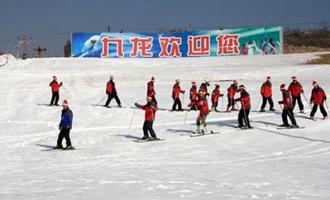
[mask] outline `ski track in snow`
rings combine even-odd
[[[321,113],[317,112],[317,121],[307,120],[310,110],[304,99],[306,114],[297,113],[296,118],[299,125],[307,128],[292,130],[278,130],[275,126],[281,123],[280,107],[275,103],[281,98],[279,87],[281,83],[290,83],[290,76],[296,75],[305,88],[307,98],[309,98],[312,80],[317,80],[329,95],[330,89],[329,75],[330,71],[329,65],[302,65],[305,61],[316,56],[316,53],[268,56],[248,56],[211,58],[153,59],[112,59],[50,58],[19,60],[11,59],[9,63],[0,69],[1,82],[0,89],[0,143],[2,148],[0,166],[0,199],[80,199],[242,199],[262,199],[319,200],[330,199],[329,191],[330,179],[330,147],[329,120],[321,120]],[[105,85],[110,75],[114,75],[118,93],[123,105],[133,106],[134,102],[145,103],[146,85],[152,75],[156,78],[155,86],[158,103],[160,108],[170,108],[172,104],[171,91],[175,78],[180,78],[182,88],[189,92],[191,80],[196,80],[199,84],[205,79],[220,82],[221,92],[225,93],[231,81],[221,81],[237,79],[248,88],[251,98],[253,111],[260,109],[261,101],[259,90],[267,74],[272,76],[275,107],[277,111],[273,113],[250,112],[252,130],[238,130],[234,128],[237,124],[237,112],[225,113],[210,113],[207,120],[212,130],[222,132],[219,134],[193,138],[188,135],[196,128],[194,124],[198,113],[193,111],[187,113],[187,119],[184,124],[185,112],[158,111],[154,125],[157,135],[167,140],[156,142],[138,143],[132,142],[142,136],[143,111],[126,108],[106,108],[90,105],[95,104],[105,96]],[[47,106],[51,97],[49,85],[52,75],[57,75],[59,82],[64,82],[60,94],[60,101],[67,98],[74,115],[74,122],[71,134],[73,145],[79,149],[74,151],[51,150],[57,139],[61,107]],[[219,106],[223,111],[227,101],[220,99]],[[184,97],[184,108],[188,102],[188,93]],[[216,82],[211,82],[210,92]],[[110,105],[116,105],[114,99]]]

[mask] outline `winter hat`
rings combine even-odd
[[[297,80],[296,76],[292,76],[291,79],[293,80]]]
[[[220,87],[220,85],[219,84],[215,84],[215,87]]]
[[[286,85],[285,84],[281,84],[280,87],[281,91],[283,88],[284,90]]]
[[[191,81],[191,82],[194,86],[196,83],[196,81]]]
[[[68,102],[65,98],[65,101],[64,99],[62,105],[64,106],[68,106]]]
[[[314,87],[315,86],[318,85],[318,82],[314,80],[312,83]]]
[[[244,85],[242,83],[239,87],[239,89],[246,89]]]
[[[54,74],[53,79],[57,79],[57,78]]]
[[[271,76],[267,76],[267,80],[270,80],[271,78]]]
[[[239,82],[236,80],[234,80],[233,83],[236,84]]]
[[[176,79],[175,82],[177,82],[177,83],[181,81],[178,79]]]
[[[151,81],[154,81],[155,79],[153,75],[151,78]]]
[[[110,79],[113,79],[113,77],[114,76],[110,75]]]

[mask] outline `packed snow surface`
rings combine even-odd
[[[330,200],[330,120],[323,120],[319,110],[316,115],[317,121],[308,120],[310,108],[304,98],[305,114],[295,112],[298,124],[306,129],[279,130],[275,127],[281,123],[281,112],[277,101],[281,100],[279,85],[283,83],[289,84],[291,75],[295,75],[304,87],[306,96],[309,100],[313,80],[317,80],[327,93],[330,93],[330,65],[303,65],[306,60],[315,58],[318,54],[295,54],[291,55],[222,57],[204,58],[147,59],[50,58],[19,60],[10,57],[8,64],[0,68],[1,83],[0,88],[0,200],[73,199],[82,200],[135,199],[204,199],[253,199]],[[130,108],[135,102],[145,104],[146,86],[152,75],[156,79],[155,83],[156,95],[160,108],[172,108],[171,92],[175,79],[180,79],[182,88],[189,92],[192,80],[196,80],[198,85],[204,80],[209,80],[211,84],[209,91],[213,90],[215,82],[221,85],[221,93],[226,93],[226,89],[234,79],[245,85],[251,96],[252,108],[250,115],[252,130],[238,130],[234,128],[237,124],[237,112],[211,112],[207,119],[210,128],[222,134],[199,137],[190,137],[190,132],[196,129],[195,122],[198,112],[172,112],[161,110],[157,112],[154,128],[158,137],[166,139],[162,141],[142,143],[133,142],[142,136],[144,111]],[[72,144],[78,149],[73,151],[50,150],[56,143],[61,111],[62,107],[48,106],[51,96],[49,84],[54,74],[58,77],[58,81],[63,83],[60,93],[60,102],[67,98],[74,115],[74,121],[71,133]],[[107,108],[91,105],[97,103],[105,97],[105,87],[110,75],[114,77],[119,96],[125,108]],[[261,105],[260,87],[268,75],[272,76],[274,98],[276,113],[258,113]],[[225,110],[227,99],[220,99],[219,110]],[[184,107],[187,107],[189,97],[187,92],[183,98]],[[117,105],[113,99],[111,106]]]

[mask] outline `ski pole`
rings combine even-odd
[[[71,97],[71,95],[70,94],[64,85],[62,85],[63,88],[68,95],[68,97],[72,98]]]
[[[224,107],[224,98],[222,97],[221,96],[222,100],[222,110]]]
[[[328,113],[330,113],[329,111],[329,107],[326,100],[325,99],[325,104],[327,108]]]
[[[102,101],[103,103],[103,100],[107,97],[105,96],[95,105],[99,105]]]
[[[132,123],[135,113],[135,109],[136,110],[134,107],[133,112],[133,113],[131,117],[128,129],[131,129]]]
[[[311,105],[307,99],[307,98],[304,93],[302,93],[305,100],[309,106],[309,107],[312,111],[312,106]]]

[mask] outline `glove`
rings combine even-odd
[[[137,108],[138,107],[141,105],[135,102],[134,104]]]
[[[313,101],[310,101],[310,104],[313,104]]]
[[[62,84],[64,83],[60,82],[60,86],[62,86]]]
[[[185,90],[183,90],[182,93],[185,94]]]

